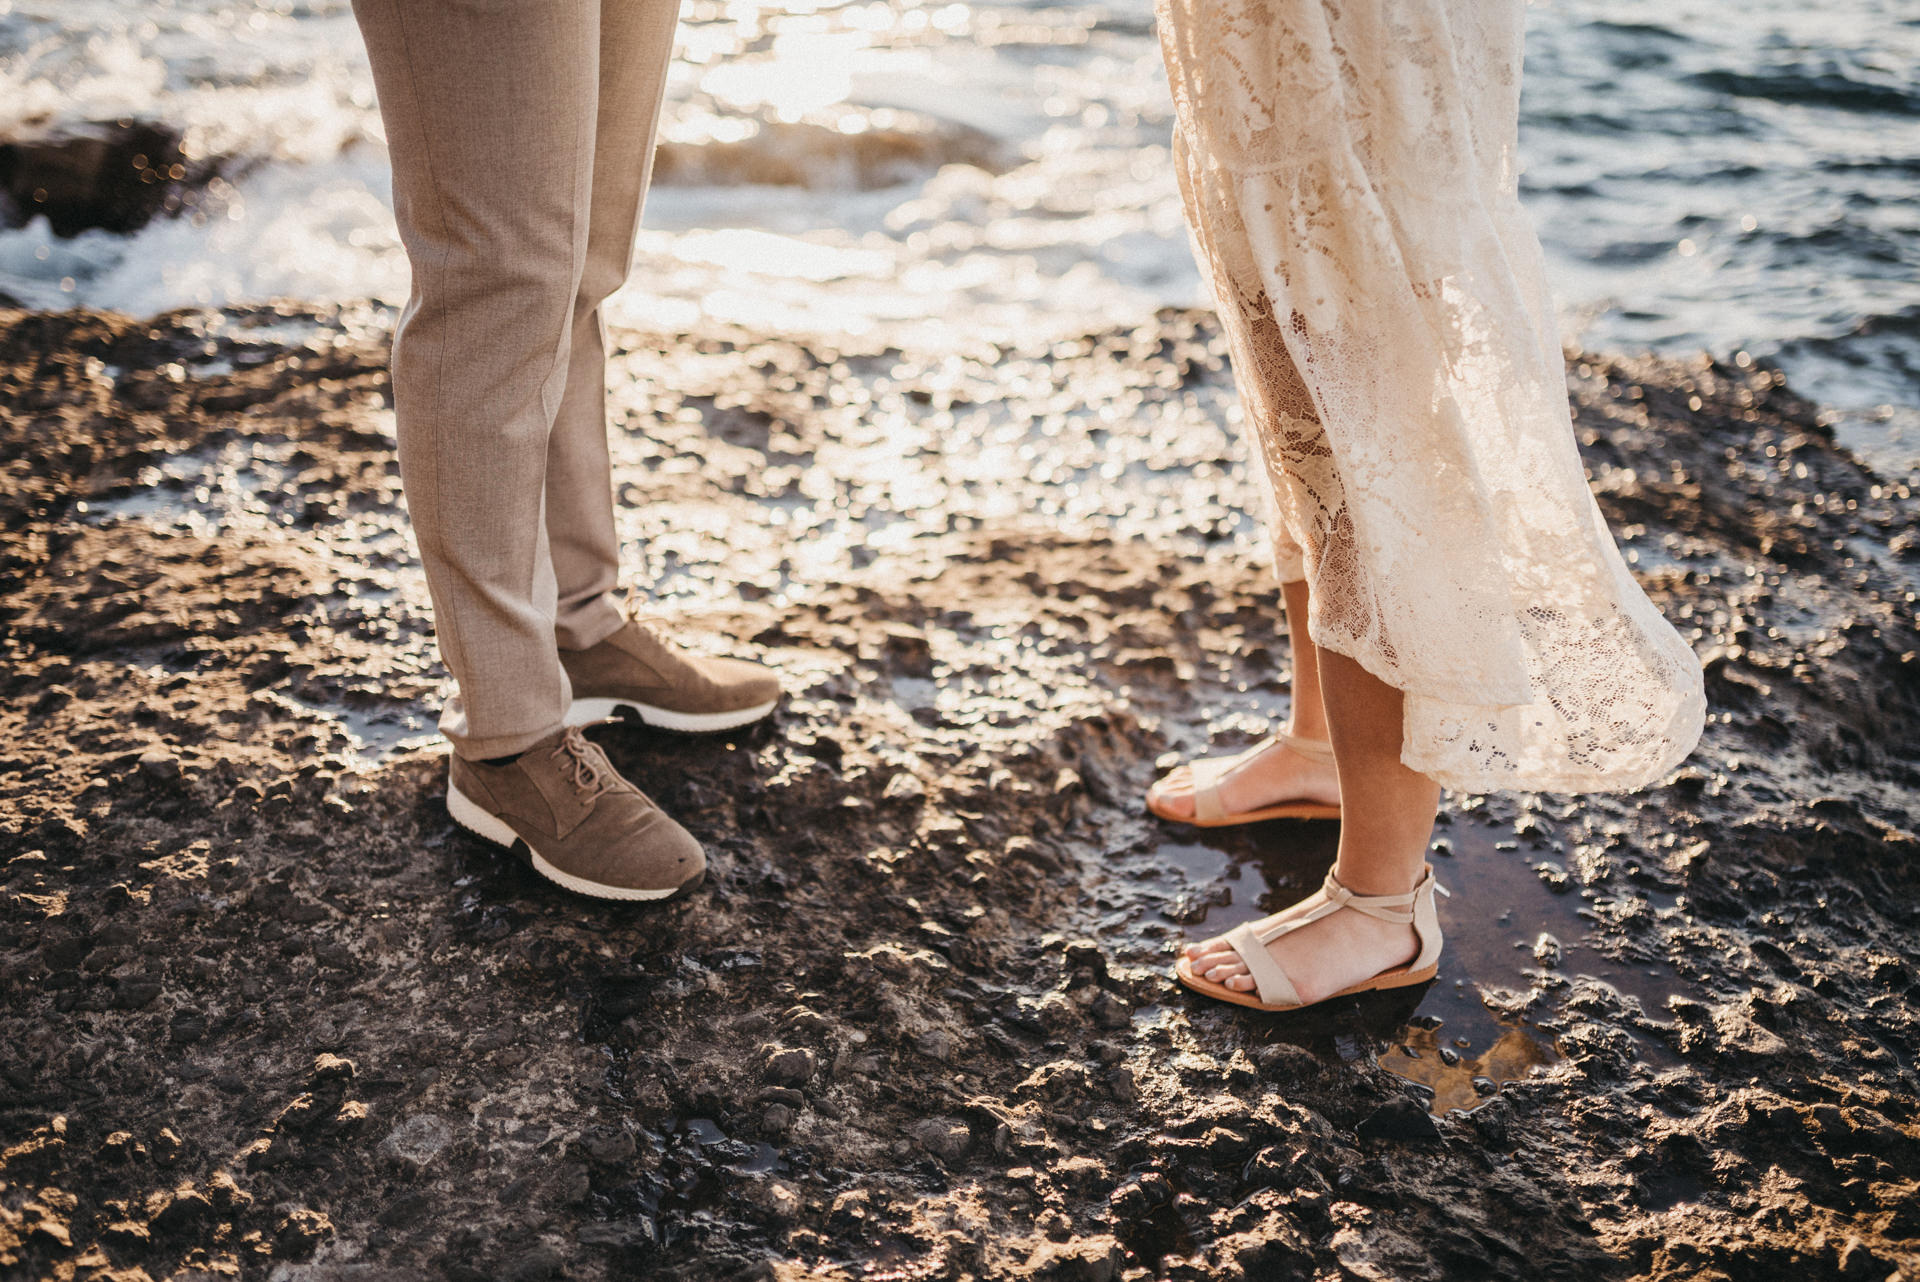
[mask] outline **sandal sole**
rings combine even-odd
[[[1203,828],[1235,826],[1280,819],[1315,820],[1340,820],[1341,807],[1321,803],[1303,802],[1286,803],[1253,811],[1235,813],[1217,820],[1204,821],[1192,816],[1182,816],[1163,809],[1150,795],[1145,802],[1150,813],[1163,820]]]
[[[1256,994],[1230,989],[1193,973],[1187,960],[1182,958],[1174,965],[1174,975],[1177,981],[1191,990],[1214,999],[1265,1013],[1290,1013],[1325,1004],[1347,996],[1419,985],[1433,980],[1437,975],[1437,963],[1417,970],[1393,969],[1341,990],[1315,1002],[1294,1006],[1277,1006],[1261,1002]]]

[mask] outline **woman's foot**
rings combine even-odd
[[[1337,807],[1340,801],[1338,777],[1330,751],[1323,753],[1301,749],[1316,742],[1280,735],[1242,755],[1217,784],[1221,805],[1228,814],[1253,813],[1282,803],[1301,802]],[[1195,783],[1192,767],[1182,765],[1155,783],[1148,792],[1149,807],[1166,817],[1192,823],[1196,816]]]
[[[1415,959],[1421,950],[1421,938],[1412,922],[1384,920],[1360,911],[1337,908],[1295,929],[1280,933],[1265,946],[1267,952],[1294,987],[1303,1005],[1309,1005]],[[1186,946],[1183,952],[1192,974],[1236,992],[1253,993],[1258,985],[1242,957],[1224,935]],[[1327,902],[1324,887],[1296,904],[1252,925],[1262,935],[1274,924],[1307,915]]]
[[[1268,945],[1266,950],[1293,983],[1303,1004],[1312,1004],[1390,968],[1412,960],[1419,950],[1419,941],[1411,925],[1385,922],[1351,911],[1339,911],[1280,936]],[[1252,993],[1257,985],[1242,960],[1222,936],[1186,948],[1194,974],[1235,991]],[[1291,917],[1311,906],[1303,903],[1281,915]]]

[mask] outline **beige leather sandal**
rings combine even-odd
[[[1281,733],[1234,756],[1199,758],[1187,764],[1193,779],[1194,813],[1190,818],[1167,809],[1157,796],[1158,784],[1148,790],[1146,804],[1151,813],[1163,819],[1209,828],[1260,822],[1273,819],[1339,819],[1341,812],[1338,805],[1306,800],[1286,801],[1249,811],[1231,812],[1222,804],[1219,788],[1226,775],[1248,758],[1275,742],[1312,761],[1330,763],[1335,759],[1329,742]]]
[[[1267,1012],[1287,1012],[1318,1003],[1304,1003],[1282,968],[1274,961],[1266,946],[1274,939],[1342,909],[1361,912],[1381,920],[1414,926],[1420,947],[1416,958],[1325,997],[1322,1002],[1358,993],[1416,985],[1435,978],[1442,941],[1433,894],[1451,894],[1435,880],[1431,865],[1426,865],[1421,883],[1412,891],[1402,895],[1362,896],[1347,890],[1329,869],[1322,887],[1325,902],[1294,918],[1269,917],[1235,927],[1224,936],[1255,979],[1254,992],[1237,991],[1199,976],[1184,955],[1173,968],[1180,983],[1209,997]]]

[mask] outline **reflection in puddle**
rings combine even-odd
[[[1382,993],[1295,1016],[1272,1018],[1271,1037],[1350,1059],[1364,1052],[1362,1042],[1388,1043],[1380,1065],[1434,1091],[1433,1112],[1472,1107],[1504,1083],[1562,1059],[1548,1034],[1514,1015],[1489,1008],[1483,992],[1511,1011],[1525,1006],[1527,995],[1573,976],[1590,976],[1639,1001],[1645,1012],[1660,1012],[1677,985],[1669,974],[1607,957],[1589,944],[1592,891],[1581,892],[1541,854],[1514,848],[1510,833],[1458,813],[1437,829],[1435,870],[1454,895],[1438,902],[1446,944],[1437,981],[1424,988]],[[1153,854],[1178,890],[1162,913],[1190,939],[1208,938],[1239,922],[1278,911],[1315,890],[1337,853],[1338,825],[1283,821],[1209,833],[1204,842],[1165,842]],[[1662,1048],[1643,1039],[1642,1050],[1659,1059]]]
[[[1507,1027],[1486,1049],[1471,1058],[1452,1042],[1467,1038],[1451,1038],[1439,1028],[1415,1026],[1408,1027],[1403,1042],[1379,1058],[1380,1065],[1402,1077],[1428,1086],[1435,1094],[1428,1108],[1437,1115],[1452,1109],[1471,1109],[1493,1093],[1499,1083],[1524,1078],[1532,1068],[1556,1063],[1561,1057],[1540,1035],[1523,1024]]]

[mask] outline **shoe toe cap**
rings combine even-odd
[[[656,812],[655,819],[638,838],[630,863],[635,884],[651,888],[684,886],[703,877],[708,866],[704,848],[690,832],[668,816]]]
[[[762,665],[745,660],[727,658],[713,660],[712,678],[730,704],[739,708],[754,707],[777,700],[782,692],[778,676]]]
[[[692,833],[636,793],[614,800],[603,798],[594,815],[571,836],[565,858],[552,859],[561,872],[584,883],[573,888],[612,898],[660,898],[701,879],[707,867],[704,849]]]

